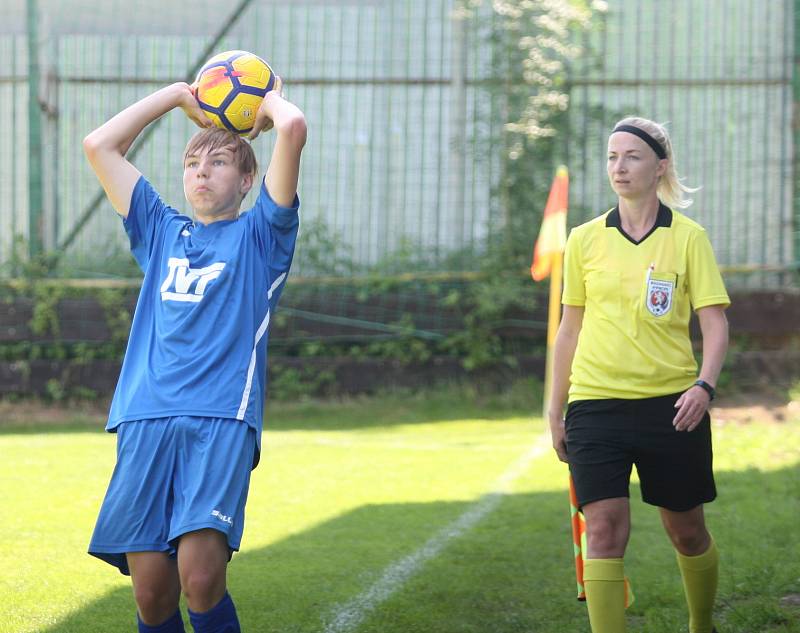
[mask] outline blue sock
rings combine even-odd
[[[163,623],[157,626],[149,626],[143,623],[137,613],[138,627],[139,633],[185,633],[184,624],[181,615],[180,610],[176,610],[172,617]]]
[[[224,596],[218,604],[209,611],[201,613],[197,613],[189,610],[189,617],[195,633],[240,633],[241,631],[235,607],[230,595],[226,592]]]

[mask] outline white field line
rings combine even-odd
[[[496,480],[490,492],[486,493],[460,516],[432,537],[421,547],[411,554],[393,563],[386,568],[381,577],[373,585],[351,600],[337,607],[325,628],[323,633],[348,633],[354,631],[373,610],[397,591],[430,560],[436,557],[449,543],[469,530],[497,507],[514,482],[524,473],[532,462],[546,452],[549,447],[549,433],[542,436]]]

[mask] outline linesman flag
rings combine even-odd
[[[584,575],[584,561],[586,549],[586,528],[584,514],[579,510],[577,498],[572,477],[570,475],[569,480],[569,491],[571,518],[571,524],[573,540],[573,552],[575,561],[575,565],[577,585],[577,598],[581,601],[585,601]]]
[[[573,545],[577,585],[577,598],[580,602],[586,600],[584,581],[584,564],[587,550],[586,539],[586,522],[583,514],[578,508],[578,503],[573,480],[570,475],[569,480],[569,491]],[[634,601],[634,596],[629,578],[625,577],[624,583],[625,589],[625,607],[628,608]]]
[[[543,215],[543,219],[538,237],[534,247],[531,273],[534,281],[540,281],[544,279],[550,274],[554,258],[559,258],[565,249],[567,228],[568,189],[569,185],[568,172],[566,166],[562,166],[558,169],[552,185]]]

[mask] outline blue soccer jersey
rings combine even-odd
[[[236,219],[200,224],[165,204],[147,180],[141,176],[133,191],[129,213],[124,222],[133,254],[144,274],[122,369],[111,406],[107,429],[112,432],[121,422],[182,415],[238,419],[254,428],[260,445],[266,377],[268,328],[291,265],[298,228],[298,198],[290,209],[278,206],[270,197],[263,184],[254,207]]]

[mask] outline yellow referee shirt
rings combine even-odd
[[[705,230],[697,223],[661,204],[652,230],[637,243],[623,232],[618,208],[573,229],[568,238],[565,254],[563,304],[584,307],[584,317],[572,366],[569,401],[612,398],[636,399],[670,394],[688,389],[696,379],[698,367],[693,354],[689,333],[690,310],[712,305],[728,306],[730,302]]]

